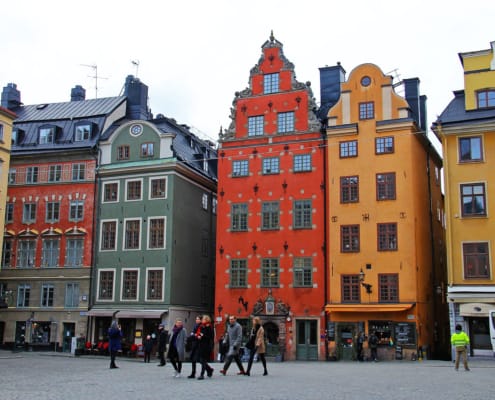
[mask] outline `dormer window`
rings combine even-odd
[[[75,141],[76,142],[88,140],[91,136],[91,124],[89,123],[83,123],[75,126],[74,142]]]
[[[43,127],[39,129],[39,144],[51,144],[54,142],[56,130],[56,127],[52,126],[47,126],[49,127]]]
[[[20,144],[23,140],[24,136],[24,131],[18,128],[16,128],[12,130],[11,143],[12,145],[16,145]]]
[[[264,94],[277,93],[279,92],[279,75],[278,73],[274,73],[272,74],[268,74],[264,75]]]
[[[495,107],[495,89],[486,89],[477,92],[477,96],[478,108],[484,108]]]

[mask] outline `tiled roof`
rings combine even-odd
[[[454,98],[444,110],[433,124],[434,126],[439,124],[439,123],[443,125],[459,123],[472,123],[472,122],[495,118],[495,109],[491,108],[470,110],[466,112],[465,105],[465,94],[463,90],[454,91]]]

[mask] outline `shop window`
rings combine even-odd
[[[392,329],[393,327],[391,322],[387,321],[369,321],[368,332],[369,335],[374,332],[378,338],[380,345],[389,345],[392,337]]]

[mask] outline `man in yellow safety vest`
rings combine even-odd
[[[456,353],[455,360],[455,370],[458,370],[460,358],[463,357],[464,367],[466,371],[470,371],[467,361],[467,347],[470,342],[468,335],[462,330],[462,326],[458,324],[455,328],[455,333],[451,337],[451,343],[455,348]]]

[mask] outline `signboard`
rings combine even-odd
[[[399,345],[416,345],[416,327],[415,323],[395,323],[395,342]]]

